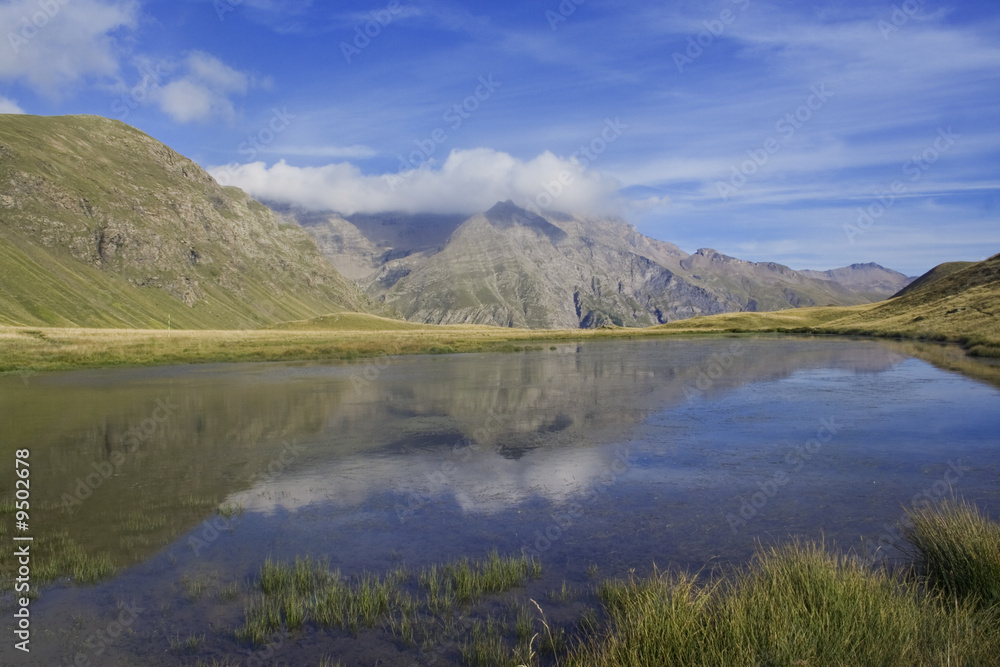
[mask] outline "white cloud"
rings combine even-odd
[[[454,150],[439,168],[430,164],[400,174],[366,175],[349,162],[319,167],[296,167],[281,161],[268,168],[264,162],[209,168],[220,183],[236,185],[258,199],[301,206],[313,210],[333,210],[345,215],[389,211],[451,213],[472,213],[485,211],[498,201],[512,200],[522,207],[538,206],[573,213],[610,212],[616,208],[620,184],[594,170],[588,170],[581,164],[546,152],[527,162],[519,160],[506,153],[484,148]]]
[[[0,5],[0,33],[3,37],[3,55],[0,59],[0,80],[21,81],[33,90],[51,99],[59,99],[85,80],[94,77],[114,80],[118,77],[119,57],[115,33],[120,30],[136,28],[138,5],[134,0],[73,0],[69,2],[40,3],[36,0],[14,0]]]
[[[2,96],[0,96],[0,114],[21,114],[25,113],[15,101]]]
[[[157,89],[152,96],[161,109],[177,122],[183,123],[220,118],[230,121],[235,115],[235,108],[231,97],[245,96],[250,88],[264,85],[249,75],[232,68],[213,56],[197,51],[189,54],[182,64],[185,74]]]

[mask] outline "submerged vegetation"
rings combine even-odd
[[[114,536],[113,548],[106,545],[96,549],[87,538],[87,527],[56,528],[51,519],[53,512],[65,513],[66,507],[52,507],[38,502],[36,516],[41,517],[32,541],[33,560],[30,595],[36,596],[40,587],[58,581],[71,581],[78,585],[90,585],[112,578],[123,568],[147,557],[172,542],[180,530],[188,530],[204,512],[218,505],[217,499],[188,496],[179,500],[182,511],[171,503],[152,503],[140,509],[120,512],[106,530]],[[13,549],[0,549],[0,601],[14,590],[14,574],[18,564]],[[0,501],[0,538],[6,537],[15,506],[12,501]],[[222,506],[217,511],[221,517],[230,506]],[[235,515],[243,508],[230,509]]]
[[[949,501],[936,508],[909,510],[905,531],[914,560],[907,568],[887,569],[818,544],[796,541],[778,547],[760,548],[752,563],[723,572],[699,573],[655,570],[651,575],[599,582],[580,596],[586,603],[567,606],[567,596],[553,595],[541,605],[533,595],[544,586],[540,563],[523,556],[502,556],[495,551],[478,560],[465,559],[416,571],[400,568],[380,576],[369,573],[346,577],[325,562],[300,557],[293,562],[266,561],[243,596],[243,621],[232,633],[244,645],[261,646],[277,633],[345,632],[357,639],[364,632],[384,633],[400,649],[445,656],[473,667],[527,667],[553,664],[569,667],[606,667],[750,665],[868,665],[888,667],[918,665],[1000,665],[1000,526],[971,505]],[[543,604],[558,609],[559,622],[551,621]]]
[[[539,562],[525,556],[501,556],[494,551],[479,560],[464,559],[442,566],[433,565],[417,573],[401,568],[381,576],[365,573],[345,579],[338,570],[331,570],[328,563],[300,557],[291,563],[268,560],[262,565],[249,600],[244,603],[244,622],[233,632],[237,638],[254,646],[263,646],[276,632],[300,630],[309,623],[318,627],[346,630],[356,637],[360,631],[381,625],[387,628],[405,646],[434,646],[445,638],[467,634],[463,650],[471,655],[487,653],[502,655],[494,620],[485,621],[486,625],[462,623],[461,610],[490,594],[497,594],[521,587],[542,575]],[[517,633],[524,644],[525,630]]]

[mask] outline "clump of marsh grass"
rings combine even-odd
[[[504,641],[506,629],[497,618],[490,616],[484,621],[475,620],[470,629],[468,638],[462,644],[460,648],[462,656],[465,662],[473,667],[507,667],[514,664],[513,660],[507,657],[508,651]]]
[[[366,573],[351,580],[344,580],[338,570],[331,571],[327,562],[298,557],[293,563],[277,562],[270,558],[262,565],[257,582],[261,594],[246,604],[244,610],[244,624],[236,630],[236,636],[255,645],[261,645],[277,631],[284,627],[289,630],[301,629],[309,621],[321,626],[348,629],[355,635],[361,628],[375,627],[395,606],[407,607],[405,596],[398,588],[398,582],[403,575],[397,571],[382,578]]]
[[[224,518],[231,519],[244,513],[244,507],[239,503],[234,504],[228,502],[219,506],[217,509],[218,514]]]
[[[425,586],[444,591],[454,590],[455,598],[459,604],[466,604],[476,600],[485,594],[501,592],[525,585],[530,579],[537,578],[541,574],[540,564],[532,558],[525,556],[501,556],[493,549],[484,560],[471,561],[465,558],[439,569],[435,568],[424,578]],[[439,581],[431,582],[432,578]]]
[[[176,653],[196,653],[204,641],[205,635],[198,635],[192,634],[187,637],[182,639],[179,634],[169,640],[170,650]]]
[[[362,629],[384,625],[406,645],[417,645],[421,639],[426,643],[435,626],[447,627],[454,622],[455,605],[470,603],[489,593],[500,593],[523,585],[542,574],[539,562],[525,556],[501,556],[494,550],[483,559],[471,560],[467,558],[444,565],[433,565],[415,574],[401,567],[380,577],[366,572],[346,579],[338,570],[331,570],[327,561],[298,558],[293,562],[279,562],[269,557],[262,565],[254,586],[258,593],[244,604],[244,622],[235,632],[237,638],[255,645],[262,645],[277,631],[299,629],[310,623],[323,627],[345,629],[356,636]],[[423,591],[423,599],[415,599],[410,593],[415,590]]]
[[[911,553],[921,574],[925,576],[930,585],[960,600],[968,600],[983,607],[1000,608],[1000,524],[991,521],[974,506],[962,501],[948,500],[939,505],[911,509],[907,512],[908,524],[904,529],[904,536],[912,546]]]
[[[796,542],[780,547],[759,550],[751,565],[706,583],[689,573],[656,572],[653,576],[601,584],[598,591],[610,620],[607,628],[586,630],[589,635],[564,664],[594,667],[662,665],[876,665],[886,667],[914,665],[1000,665],[1000,627],[995,596],[1000,576],[1000,527],[968,505],[950,504],[936,509],[911,511],[907,537],[912,541],[929,586],[911,577],[901,578],[888,570],[872,568],[854,556],[829,552],[822,544]]]

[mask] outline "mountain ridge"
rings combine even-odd
[[[39,326],[250,328],[344,310],[387,312],[337,272],[320,254],[313,240],[296,224],[278,220],[270,210],[235,187],[222,187],[198,165],[132,126],[98,116],[53,116],[0,115],[0,323]]]
[[[646,326],[682,318],[726,312],[766,310],[815,305],[857,305],[890,296],[911,279],[877,265],[860,264],[827,272],[798,271],[774,262],[748,262],[705,247],[689,255],[675,245],[643,236],[634,226],[616,218],[589,218],[545,211],[539,216],[506,200],[455,225],[445,241],[433,247],[378,242],[346,218],[333,213],[309,214],[303,226],[313,235],[325,256],[359,282],[369,294],[396,308],[410,321],[440,324],[486,324],[535,328],[587,328],[607,325]],[[396,225],[405,225],[405,215],[385,214]],[[862,279],[861,273],[876,273],[882,282]]]

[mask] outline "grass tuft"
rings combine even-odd
[[[950,596],[985,607],[1000,608],[1000,524],[992,522],[975,507],[964,502],[949,500],[937,506],[911,509],[907,513],[909,524],[904,531],[904,535],[913,548],[913,555],[919,569],[931,585]]]
[[[572,654],[566,664],[593,667],[676,665],[864,665],[891,667],[914,665],[996,665],[1000,631],[995,614],[979,612],[969,600],[943,598],[939,593],[867,566],[854,557],[830,553],[821,544],[795,543],[787,546],[760,551],[752,565],[713,582],[703,584],[687,573],[657,573],[651,577],[604,583],[599,590],[611,623]]]

